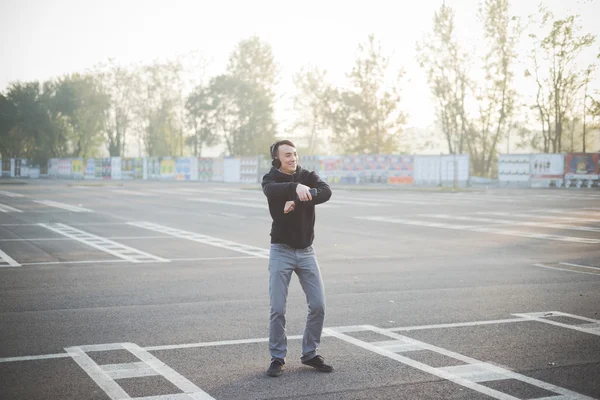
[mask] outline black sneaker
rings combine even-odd
[[[302,361],[301,360],[302,364],[310,366],[316,369],[321,372],[331,372],[333,371],[333,367],[329,365],[325,364],[324,359],[322,356],[318,355],[306,361]]]
[[[267,371],[267,375],[271,377],[277,377],[281,375],[283,368],[284,363],[280,360],[276,359],[271,362],[270,366]]]

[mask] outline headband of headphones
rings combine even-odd
[[[271,158],[273,159],[277,159],[276,154],[275,154],[281,141],[277,141],[271,146],[270,150]]]

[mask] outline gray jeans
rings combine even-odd
[[[286,323],[285,315],[289,283],[293,272],[297,274],[308,304],[308,314],[302,344],[302,362],[315,357],[320,341],[323,327],[325,302],[324,291],[324,286],[314,250],[311,246],[305,249],[295,249],[284,244],[271,244],[269,263],[270,324],[270,332],[269,347],[272,360],[277,359],[285,360],[287,352],[287,340],[285,327]]]

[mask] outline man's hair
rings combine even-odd
[[[272,146],[271,145],[270,152],[272,160],[272,165],[277,168],[281,167],[281,163],[279,159],[278,158],[278,149],[280,145],[287,145],[291,146],[295,148],[296,146],[289,140],[283,140],[275,142]]]

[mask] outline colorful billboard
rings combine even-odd
[[[567,154],[565,158],[565,179],[573,180],[575,179],[580,180],[585,179],[590,180],[594,180],[598,179],[599,171],[599,154],[583,153],[574,153],[572,154]]]

